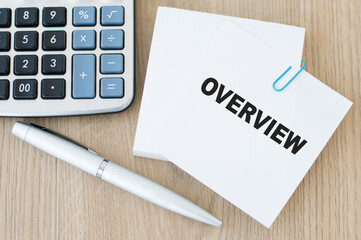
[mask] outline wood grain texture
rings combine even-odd
[[[132,107],[122,113],[106,115],[78,117],[26,119],[0,118],[0,240],[47,239],[101,239],[105,240],[116,239],[263,239],[361,239],[361,70],[361,1],[356,0],[170,0],[136,0],[136,97]],[[267,229],[228,202],[170,163],[133,157],[132,151],[157,6],[168,6],[295,25],[307,28],[303,58],[307,64],[307,71],[355,103],[271,228]],[[20,141],[11,135],[11,128],[16,120],[36,123],[61,132],[98,151],[102,156],[160,183],[182,195],[209,211],[224,221],[222,228],[216,228],[205,225],[160,208],[84,173]]]

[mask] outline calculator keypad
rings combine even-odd
[[[65,55],[43,55],[42,60],[42,73],[45,75],[61,75],[65,74],[66,70],[66,59]]]
[[[10,57],[8,56],[0,56],[0,76],[5,76],[9,75],[10,71]]]
[[[10,84],[8,80],[0,80],[0,100],[5,100],[9,99],[9,88]]]
[[[64,79],[43,79],[41,83],[41,97],[44,99],[64,99],[65,97],[65,87],[66,83]]]
[[[14,99],[23,100],[29,100],[36,99],[37,97],[37,80],[35,79],[15,79],[13,83],[14,91],[13,93]]]
[[[0,32],[0,51],[9,51],[10,49],[10,32]]]
[[[42,38],[43,37],[42,41],[43,43],[42,47],[44,51],[61,51],[66,49],[66,32],[64,31],[45,31],[44,30]]]
[[[44,8],[43,9],[43,26],[48,27],[59,27],[64,26],[66,25],[66,21],[67,13],[66,8],[62,7],[46,7]]]
[[[39,9],[37,8],[17,8],[15,12],[15,25],[18,27],[34,27],[38,26],[39,22]]]
[[[8,8],[0,8],[0,27],[10,27],[11,23],[11,10]]]
[[[0,5],[0,24],[0,116],[51,116],[111,112],[123,110],[132,102],[134,91],[134,0],[126,1],[121,5],[115,0],[108,0],[115,5],[105,6],[98,2],[87,6],[86,0],[79,0],[78,4],[65,1],[63,6],[59,4],[34,2],[14,3],[10,0],[4,0],[10,2]],[[32,114],[32,107],[36,113]],[[58,115],[56,108],[60,108]]]
[[[14,45],[14,49],[17,51],[36,51],[38,48],[38,32],[34,31],[20,31],[15,33],[14,41],[15,41]]]
[[[35,55],[18,55],[14,57],[14,74],[17,75],[36,75],[38,72],[38,57]]]

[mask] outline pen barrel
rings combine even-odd
[[[24,140],[24,141],[45,152],[74,166],[94,176],[96,176],[98,168],[103,160],[103,158],[95,154],[90,152],[86,149],[64,139],[55,135],[33,126],[17,122],[13,128],[13,133],[17,136]]]
[[[148,179],[129,170],[111,162],[108,163],[104,170],[101,179],[127,191],[157,205],[187,217],[215,226],[219,226],[223,223],[218,219],[203,209],[176,193],[164,187],[163,186]]]
[[[26,142],[43,151],[76,167],[90,174],[138,196],[155,204],[190,218],[215,226],[221,226],[222,222],[218,219],[209,213],[193,203],[174,192],[150,180],[127,169],[106,160],[89,150],[57,135],[55,132],[48,132],[43,128],[25,124],[20,122],[16,122],[12,130],[13,134]]]

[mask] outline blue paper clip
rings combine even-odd
[[[277,89],[275,86],[280,79],[292,68],[291,66],[278,78],[277,79],[273,84],[273,89],[276,91],[281,91],[285,89],[304,69],[305,67],[305,62],[301,60],[302,66],[300,70],[291,78],[291,80],[280,89]]]

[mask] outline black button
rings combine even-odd
[[[8,8],[0,8],[0,28],[5,28],[10,27],[11,23],[11,10]]]
[[[44,55],[42,58],[42,73],[45,75],[61,75],[65,74],[66,68],[66,59],[65,55]]]
[[[9,81],[7,80],[0,80],[0,100],[7,100],[9,97]]]
[[[9,51],[10,49],[10,32],[0,32],[0,51]]]
[[[62,7],[47,7],[43,9],[43,25],[47,27],[52,26],[65,26],[66,24],[66,8]]]
[[[37,97],[37,81],[34,79],[18,79],[13,81],[13,95],[14,99],[36,99]]]
[[[17,8],[15,11],[15,25],[18,27],[34,27],[38,26],[39,22],[39,12],[38,8]]]
[[[17,75],[36,75],[38,72],[38,57],[35,55],[19,55],[14,57],[14,74]]]
[[[10,57],[8,56],[0,56],[0,74],[1,76],[5,76],[9,75],[10,71]]]
[[[38,48],[38,33],[35,31],[28,31],[24,32],[16,32],[14,36],[15,42],[14,47],[16,51],[36,51]]]
[[[65,97],[65,80],[63,79],[43,79],[41,83],[41,97],[44,99],[64,99]]]
[[[43,34],[43,50],[65,50],[66,46],[66,32],[64,31],[44,31]]]

